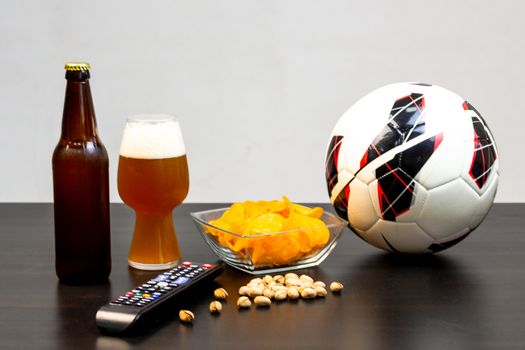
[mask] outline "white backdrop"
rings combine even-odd
[[[86,60],[92,64],[92,88],[100,133],[110,155],[111,201],[119,201],[116,185],[116,172],[119,146],[125,118],[129,114],[154,112],[177,114],[180,118],[190,162],[191,187],[187,202],[234,201],[248,199],[277,198],[286,193],[294,201],[328,201],[324,178],[325,147],[334,124],[347,108],[371,89],[396,81],[421,81],[443,86],[465,97],[482,113],[495,135],[501,158],[501,179],[497,200],[508,202],[525,201],[525,184],[520,179],[524,170],[523,141],[525,98],[523,65],[525,61],[525,2],[513,1],[332,1],[257,1],[245,0],[173,1],[111,1],[5,0],[0,3],[0,116],[2,135],[0,183],[0,202],[52,201],[51,154],[59,136],[65,86],[63,63],[69,60]]]

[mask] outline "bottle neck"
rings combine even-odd
[[[92,99],[89,83],[89,80],[85,79],[76,80],[68,79],[67,83],[63,115],[61,140],[82,141],[98,140],[95,114]]]

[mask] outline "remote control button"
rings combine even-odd
[[[129,301],[123,303],[126,305],[132,305],[133,303]]]
[[[178,286],[178,284],[174,283],[170,283],[169,286],[173,288],[179,287]]]
[[[148,288],[147,291],[150,292],[154,292],[158,289],[157,288],[151,287],[152,288]]]
[[[122,304],[122,302],[117,300],[115,300],[111,302],[109,303],[113,305],[118,305]]]
[[[135,289],[131,291],[134,293],[138,293],[141,291],[137,289]]]
[[[182,276],[178,278],[172,283],[175,283],[179,285],[181,285],[187,283],[189,280],[190,279],[186,277],[182,277]]]
[[[169,276],[164,275],[160,275],[158,276],[150,281],[150,282],[154,282],[155,283],[163,281],[169,278]]]
[[[168,292],[172,290],[174,288],[167,286],[166,287],[165,286],[163,290]]]
[[[191,268],[196,268],[199,266],[195,264],[193,264],[192,263]]]
[[[142,297],[146,299],[150,298],[152,296],[148,293],[144,293],[143,295],[142,293]]]
[[[185,266],[190,266],[193,264],[191,262],[185,261],[187,262],[183,262],[182,265]]]
[[[161,295],[152,295],[152,299],[158,299],[160,296]],[[150,300],[149,298],[148,300]]]
[[[169,285],[168,284],[167,282],[159,282],[158,284],[157,282],[157,286],[160,288],[163,288]]]
[[[125,293],[125,295],[130,297],[134,296],[134,293],[130,291],[129,291]]]
[[[196,271],[200,273],[201,272],[203,272],[203,269],[202,268],[198,268]]]
[[[204,264],[200,266],[203,268],[206,269],[212,268],[214,266],[210,264]]]

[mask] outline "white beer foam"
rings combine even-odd
[[[124,130],[120,151],[120,155],[131,158],[146,159],[161,159],[182,156],[186,154],[185,147],[179,123],[174,117],[163,115],[148,115],[146,116],[138,116],[129,118]]]

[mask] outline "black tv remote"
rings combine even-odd
[[[156,277],[141,285],[132,290],[126,292],[114,300],[103,306],[99,309],[96,315],[96,322],[98,327],[102,330],[108,332],[122,332],[129,329],[141,317],[154,311],[167,302],[173,299],[182,292],[202,282],[212,280],[222,273],[222,267],[215,264],[188,262],[184,262],[178,266],[160,274]]]

